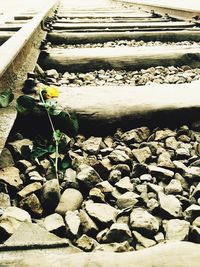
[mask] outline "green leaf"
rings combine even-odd
[[[29,96],[23,95],[21,96],[17,99],[17,103],[16,107],[18,112],[21,113],[27,114],[31,112],[35,106],[36,105],[35,100],[35,99]]]
[[[56,150],[55,146],[51,145],[49,145],[48,148],[48,152],[51,154],[55,152]]]
[[[59,143],[62,137],[62,134],[59,129],[55,130],[53,133],[53,137],[55,141]]]
[[[0,94],[0,108],[4,108],[8,106],[12,101],[14,98],[14,94],[13,94],[11,89],[9,88],[7,89],[1,93]]]
[[[48,149],[40,147],[35,147],[32,152],[31,155],[32,159],[44,157],[47,153],[48,155]]]
[[[61,168],[63,171],[67,169],[71,166],[71,163],[68,157],[66,157],[62,160],[61,164]]]

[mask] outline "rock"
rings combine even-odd
[[[182,216],[182,210],[180,201],[173,195],[166,195],[163,193],[159,192],[158,195],[158,199],[160,206],[160,208],[163,214],[161,215],[165,217],[178,218]]]
[[[125,177],[121,179],[114,185],[119,189],[119,191],[125,192],[128,191],[133,191],[133,183],[132,185],[131,181],[129,177]]]
[[[113,166],[113,170],[119,170],[121,172],[122,176],[130,176],[130,169],[129,165],[125,164],[118,164]]]
[[[16,190],[20,190],[21,186],[23,185],[23,181],[21,179],[19,174],[19,170],[17,168],[13,167],[5,167],[7,168],[0,169],[0,180],[6,183],[10,186]]]
[[[42,188],[42,186],[40,182],[36,182],[32,183],[26,186],[20,191],[16,194],[22,198],[26,197],[31,194],[36,192]]]
[[[165,187],[165,193],[168,194],[178,194],[182,192],[183,190],[181,183],[181,182],[175,179],[172,179],[169,184]]]
[[[86,152],[90,154],[97,154],[99,152],[102,140],[102,138],[100,137],[92,137],[94,136],[91,137],[85,141],[84,141],[82,145],[82,149]]]
[[[91,166],[84,164],[79,166],[80,170],[80,171],[77,175],[77,180],[89,189],[91,189],[98,183],[103,181],[97,172]]]
[[[133,148],[132,153],[135,159],[140,163],[144,163],[150,159],[152,155],[151,151],[149,147],[142,147],[144,148],[134,149]]]
[[[158,201],[156,199],[152,198],[150,199],[146,202],[147,207],[150,212],[152,212],[158,209],[159,205]]]
[[[79,248],[86,252],[88,252],[92,251],[95,246],[97,246],[98,242],[97,241],[90,237],[85,234],[84,234],[79,238],[77,239],[76,244]]]
[[[163,227],[165,231],[165,238],[168,240],[177,240],[182,241],[187,240],[189,232],[190,224],[190,223],[184,220],[174,219],[167,221],[164,220],[163,223]]]
[[[85,211],[81,209],[79,215],[81,223],[81,225],[83,233],[87,234],[91,236],[96,236],[97,233],[99,229],[98,228],[96,224],[89,216]]]
[[[165,141],[165,147],[169,149],[176,150],[178,148],[178,144],[179,144],[175,137],[168,137]]]
[[[156,131],[154,140],[156,141],[160,141],[169,137],[175,136],[175,132],[173,132],[173,131],[169,129],[164,129],[166,130],[160,130]]]
[[[153,192],[157,194],[160,192],[164,192],[163,186],[162,188],[161,186],[151,183],[147,183],[147,188],[148,192]]]
[[[44,218],[44,222],[43,223],[46,230],[59,236],[64,236],[65,230],[65,223],[62,216],[56,213],[54,213]]]
[[[150,174],[144,174],[139,177],[140,181],[145,182],[150,182],[154,179],[153,178]]]
[[[120,242],[128,241],[130,244],[132,240],[132,235],[130,230],[127,224],[123,223],[113,223],[110,228],[107,232],[103,240],[104,241],[107,243]]]
[[[122,135],[122,139],[124,142],[131,143],[135,143],[133,142],[140,143],[146,141],[150,135],[150,130],[146,127],[140,127],[142,128],[137,128],[126,132]]]
[[[125,241],[121,243],[116,243],[102,244],[98,246],[94,249],[94,252],[126,252],[134,250],[127,241]]]
[[[10,150],[13,154],[15,158],[20,159],[22,156],[21,157],[22,151],[23,146],[26,146],[30,148],[31,150],[33,146],[33,142],[31,140],[27,139],[23,139],[21,140],[17,140],[13,142],[9,142],[8,145]]]
[[[189,185],[185,178],[181,175],[179,173],[175,173],[174,178],[175,179],[179,181],[180,181],[181,185],[184,190],[189,191]]]
[[[96,202],[105,202],[105,196],[100,189],[94,187],[94,188],[91,189],[89,193],[89,195],[90,199],[94,200]]]
[[[175,167],[175,166],[171,160],[171,155],[167,152],[166,151],[162,153],[158,156],[157,165],[159,167],[161,167],[169,169],[174,169]]]
[[[0,169],[13,166],[14,164],[14,160],[11,153],[9,149],[5,148],[4,147],[0,155]]]
[[[12,235],[20,225],[21,223],[26,222],[31,222],[31,218],[29,214],[25,211],[19,208],[15,207],[8,207],[0,218],[0,239],[1,241],[5,241],[8,237]]]
[[[130,215],[130,225],[132,230],[135,230],[146,236],[151,236],[158,232],[159,228],[159,224],[158,220],[147,211],[142,208],[137,208],[133,209]]]
[[[36,171],[32,171],[28,173],[29,180],[33,182],[42,182],[40,183],[46,182],[46,178],[45,178],[39,174],[40,173]]]
[[[133,192],[127,192],[123,194],[117,198],[116,205],[117,205],[119,209],[123,209],[131,207],[134,207],[138,203],[140,196],[137,194]]]
[[[130,158],[129,157],[126,153],[126,152],[122,150],[116,149],[117,150],[113,150],[108,156],[108,158],[111,159],[109,160],[115,164],[124,163],[125,163],[125,164],[130,162]]]
[[[72,170],[74,169],[68,168],[65,173],[63,181],[65,185],[65,189],[68,188],[72,188],[79,189],[79,185],[77,180],[76,177],[77,173],[76,175],[76,171]]]
[[[32,166],[31,162],[27,160],[23,160],[25,159],[17,161],[17,164],[16,162],[15,167],[17,167],[21,173],[27,172],[25,171]]]
[[[32,216],[37,217],[41,217],[43,212],[43,210],[40,202],[37,196],[33,193],[32,194],[24,198],[20,201],[19,206],[30,213]]]
[[[1,209],[5,210],[6,208],[11,206],[10,197],[9,195],[3,192],[1,192],[0,195],[0,209]]]
[[[154,238],[157,243],[161,243],[164,242],[165,238],[164,239],[164,234],[161,232],[157,233],[154,237]]]
[[[108,181],[112,184],[114,184],[121,180],[122,176],[122,174],[120,170],[112,170],[109,175]]]
[[[183,174],[182,174],[185,179],[192,180],[198,179],[200,176],[200,167],[195,167],[191,166],[193,167],[187,167],[184,169]]]
[[[199,215],[200,217],[200,205],[193,204],[189,206],[184,212],[184,216],[185,220],[187,220],[191,222],[193,222]]]
[[[101,203],[94,203],[86,202],[85,205],[86,212],[99,223],[108,225],[114,222],[116,218],[117,212],[117,210],[111,206],[107,204]]]
[[[200,243],[200,228],[195,226],[194,225],[191,229],[190,235],[189,239],[193,242],[198,243]]]
[[[189,149],[185,148],[178,148],[178,150],[177,148],[175,152],[176,156],[177,161],[178,160],[183,159],[187,159],[191,156],[190,153]]]
[[[200,184],[199,182],[192,193],[192,197],[195,197],[197,200],[200,196]]]
[[[194,226],[200,227],[200,216],[196,218],[192,223],[193,227]]]
[[[77,190],[73,188],[68,188],[62,193],[59,204],[58,205],[55,210],[55,212],[61,215],[63,215],[68,211],[74,211],[80,208],[81,205],[83,201],[83,197],[80,191]]]
[[[59,79],[59,72],[58,74],[57,70],[53,69],[48,69],[50,70],[46,70],[45,72],[48,77],[57,79],[58,77]]]
[[[146,248],[156,245],[156,242],[153,240],[146,237],[145,237],[138,232],[136,231],[132,231],[133,237],[134,239],[135,237],[135,242],[142,246],[142,247]]]
[[[174,174],[174,172],[170,170],[163,168],[152,165],[149,165],[148,167],[152,176],[154,176],[158,179],[162,181],[169,181],[173,178]]]
[[[80,220],[79,213],[76,209],[75,211],[67,211],[65,215],[65,219],[67,235],[72,238],[76,237],[77,238],[79,233],[81,221]]]
[[[104,181],[102,182],[101,182],[95,185],[95,187],[99,188],[103,194],[104,192],[105,196],[106,194],[110,194],[114,189],[114,188],[108,181]]]
[[[57,180],[58,179],[53,179],[48,181],[43,185],[42,192],[41,200],[43,208],[44,209],[46,213],[50,213],[54,212],[54,211],[58,204],[60,199],[60,189],[59,184]]]

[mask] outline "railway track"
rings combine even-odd
[[[198,120],[199,122],[200,46],[199,11],[189,10],[183,12],[178,9],[130,3],[138,1],[112,1],[102,0],[100,5],[89,0],[81,3],[61,0],[57,11],[58,1],[52,1],[41,10],[31,10],[14,15],[14,21],[5,21],[0,24],[0,93],[7,88],[11,88],[15,98],[8,107],[0,109],[0,151],[12,151],[15,162],[7,162],[8,158],[0,160],[0,197],[2,201],[0,224],[1,241],[0,254],[1,261],[9,266],[18,266],[20,260],[22,266],[35,266],[39,264],[38,258],[42,256],[42,266],[52,265],[109,266],[121,266],[122,262],[128,266],[160,267],[163,263],[171,267],[186,266],[197,267],[199,263],[199,246],[200,234],[199,177],[200,173]],[[47,114],[36,113],[16,118],[15,100],[24,92],[30,94],[38,82],[59,87],[59,94],[57,102],[65,112],[74,112],[79,120],[79,135],[75,136],[69,151],[70,158],[76,163],[74,169],[69,168],[64,177],[57,179],[48,178],[48,160],[31,162],[24,157],[19,147],[22,140],[28,146],[32,146],[32,141],[21,137],[15,141],[16,129],[26,136],[27,133],[33,135],[50,130],[44,118]],[[102,254],[82,255],[81,251],[106,251]],[[55,122],[60,129],[67,131],[64,120]],[[122,252],[130,252],[117,256],[107,251]],[[173,244],[158,244],[176,240]],[[21,208],[15,211],[15,205]],[[135,254],[132,250],[141,250]]]

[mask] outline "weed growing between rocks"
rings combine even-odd
[[[48,158],[52,164],[55,175],[57,180],[59,180],[59,171],[64,172],[70,165],[70,159],[67,153],[71,139],[68,135],[55,128],[52,117],[59,116],[63,116],[63,112],[61,107],[57,105],[56,101],[52,100],[52,98],[56,98],[59,94],[58,89],[54,86],[48,86],[43,84],[39,84],[36,88],[37,98],[30,96],[24,95],[20,96],[17,100],[17,109],[19,113],[27,115],[36,110],[40,110],[45,111],[51,128],[52,134],[51,141],[40,137],[36,137],[32,147],[25,145],[21,146],[21,151],[24,157],[29,160],[34,161],[40,160],[44,158]],[[78,127],[78,123],[74,115],[73,116],[69,113],[65,111],[64,115],[68,116],[71,123],[77,132]]]

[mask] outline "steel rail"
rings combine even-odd
[[[11,37],[4,43],[0,47],[0,92],[1,92],[8,88],[12,89],[16,97],[18,95],[20,86],[24,81],[26,77],[27,72],[33,70],[40,52],[39,49],[41,42],[46,36],[47,32],[43,28],[43,23],[46,17],[51,15],[55,9],[57,5],[58,0],[51,0],[37,15],[26,24],[15,34]],[[16,118],[17,113],[14,104],[6,108],[0,109],[0,155],[4,146],[9,133],[12,128]]]

